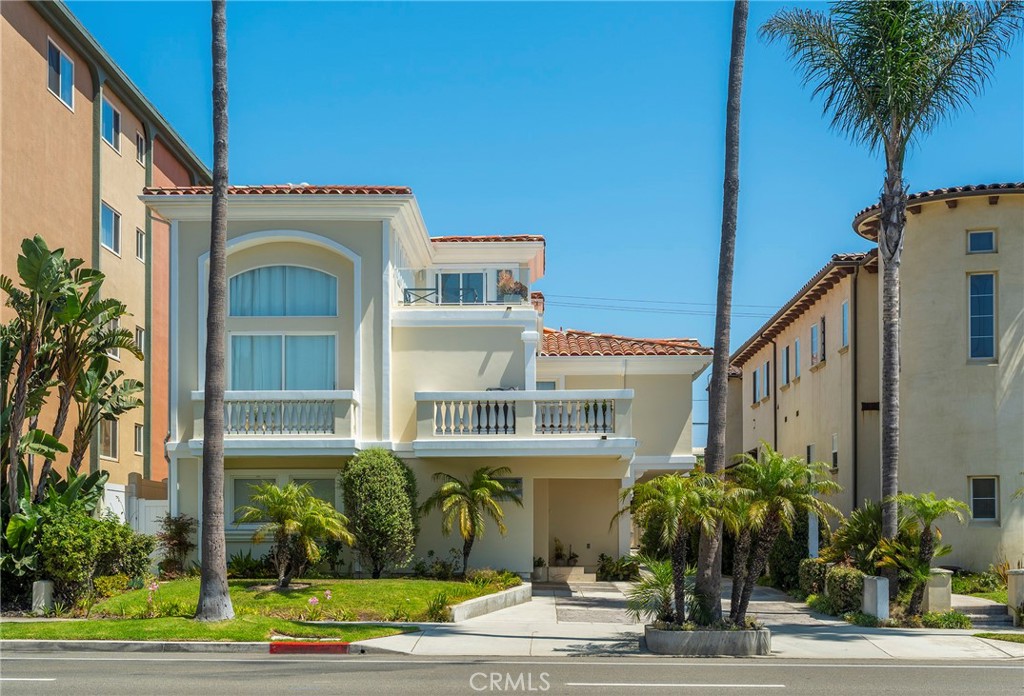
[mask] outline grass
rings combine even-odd
[[[309,587],[278,590],[257,589],[274,583],[270,580],[229,580],[229,586],[236,615],[255,615],[287,619],[319,618],[324,619],[372,621],[389,620],[426,620],[430,599],[443,592],[455,603],[494,592],[497,588],[456,581],[442,581],[423,579],[302,580]],[[196,578],[161,582],[157,591],[153,593],[154,606],[162,616],[192,616],[197,602],[200,581]],[[141,618],[147,614],[149,590],[143,589],[116,596],[96,604],[91,615],[115,618]],[[309,601],[313,597],[318,598],[317,615],[312,616]],[[326,591],[331,591],[331,599],[326,599]]]
[[[408,630],[402,627],[369,625],[323,626],[261,616],[242,616],[229,621],[202,623],[179,617],[144,619],[103,619],[50,622],[0,622],[0,639],[70,640],[111,640],[216,641],[260,642],[269,640],[274,634],[299,638],[323,638],[343,640],[348,642],[398,634]]]
[[[974,634],[974,637],[1024,644],[1024,633],[990,633],[986,632]]]
[[[971,593],[971,596],[987,599],[1004,605],[1008,603],[1008,592],[1006,588],[998,590],[983,592]]]

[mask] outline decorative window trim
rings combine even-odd
[[[227,335],[227,348],[225,356],[225,369],[228,383],[231,384],[232,366],[232,337],[237,336],[262,336],[279,337],[281,341],[281,384],[286,385],[286,368],[287,362],[286,351],[287,337],[292,336],[332,336],[334,340],[335,384],[330,390],[337,390],[341,368],[340,361],[340,353],[339,332],[326,330],[305,330],[275,331],[260,330],[244,331],[236,331],[228,330]],[[280,390],[266,390],[269,391],[296,391],[285,386]],[[232,384],[228,390],[236,390]]]
[[[988,524],[999,523],[1000,519],[1000,485],[999,476],[995,475],[968,476],[968,498],[972,522],[983,523]],[[994,516],[978,518],[974,515],[975,505],[974,482],[978,480],[992,480],[994,483],[993,499],[994,507]],[[984,500],[990,500],[987,496],[979,499]]]
[[[134,426],[133,436],[134,434],[133,445],[134,453],[137,455],[144,455],[145,443],[145,434],[144,425],[136,423]]]
[[[294,263],[276,263],[249,267],[228,277],[227,282],[226,302],[229,319],[281,318],[294,319],[314,319],[337,318],[341,316],[341,298],[336,296],[340,293],[340,278],[335,274],[314,266]],[[318,272],[333,279],[335,283],[335,314],[304,315],[296,314],[272,315],[237,315],[231,314],[231,281],[235,278],[250,272],[267,268],[278,268],[276,267],[295,268],[300,268]]]
[[[968,362],[974,364],[996,364],[999,360],[999,331],[998,324],[999,292],[998,273],[994,271],[979,271],[967,273],[966,293],[967,311],[965,312],[967,324],[966,330],[967,344],[966,349]],[[991,356],[973,356],[971,343],[972,339],[971,326],[972,315],[971,308],[971,279],[975,276],[992,276],[992,334],[993,348]]]
[[[966,247],[965,251],[967,255],[977,255],[998,253],[998,232],[996,228],[982,228],[978,229],[972,229],[966,230]],[[971,250],[971,241],[972,235],[982,234],[987,233],[992,235],[992,249]]]

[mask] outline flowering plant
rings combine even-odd
[[[515,280],[511,269],[499,270],[497,284],[497,290],[500,295],[519,295],[522,299],[527,299],[529,294],[528,287],[524,284]]]

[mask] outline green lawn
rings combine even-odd
[[[229,580],[234,609],[237,615],[256,615],[289,619],[320,618],[324,619],[369,621],[392,620],[425,620],[428,601],[440,592],[447,593],[450,604],[495,592],[496,588],[455,581],[439,581],[426,579],[301,580],[310,587],[282,590],[260,590],[255,588],[273,584],[271,580]],[[154,607],[160,616],[191,617],[197,602],[200,581],[196,578],[161,582],[157,591],[153,593]],[[112,618],[143,618],[147,613],[149,590],[143,589],[112,597],[97,604],[92,608],[92,615]],[[317,598],[319,615],[311,617],[309,600],[312,596]],[[333,596],[328,600],[325,593],[329,590]]]
[[[971,593],[971,596],[987,599],[1005,605],[1008,601],[1008,591],[1004,587],[1004,589],[985,592]]]
[[[405,631],[402,627],[369,625],[323,626],[261,616],[242,616],[233,620],[209,623],[202,623],[179,617],[144,619],[109,619],[50,622],[0,622],[0,639],[67,640],[141,640],[190,641],[267,641],[274,634],[300,638],[325,638],[354,641],[399,634]]]
[[[973,635],[976,637],[991,639],[1024,644],[1024,633],[979,633]]]

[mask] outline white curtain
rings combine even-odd
[[[282,390],[282,336],[258,336],[236,335],[231,337],[231,389],[242,391],[267,390]]]
[[[321,336],[286,336],[285,357],[285,378],[286,388],[290,390],[335,390],[335,337],[330,335]]]
[[[249,270],[232,277],[229,286],[229,316],[337,316],[337,278],[314,269],[292,266],[272,266]]]

